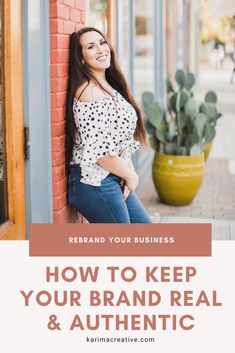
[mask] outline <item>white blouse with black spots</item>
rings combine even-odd
[[[139,142],[135,140],[133,136],[136,128],[137,119],[137,115],[132,105],[125,100],[120,93],[115,90],[111,95],[95,102],[81,102],[74,97],[73,109],[75,124],[77,128],[75,135],[75,142],[72,158],[70,164],[79,164],[81,168],[81,182],[95,186],[100,186],[102,180],[110,173],[97,164],[97,160],[107,155],[115,156],[119,155],[127,164],[131,156],[139,147]]]

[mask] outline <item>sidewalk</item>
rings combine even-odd
[[[212,223],[213,235],[213,239],[235,239],[235,84],[229,84],[232,70],[228,69],[217,71],[211,69],[201,70],[200,81],[200,86],[197,91],[196,98],[202,100],[205,94],[209,90],[215,90],[218,96],[219,103],[218,108],[223,113],[223,117],[218,121],[217,128],[217,132],[209,158],[206,164],[205,174],[202,185],[196,197],[191,205],[180,207],[168,206],[161,203],[155,190],[151,176],[149,176],[144,187],[140,190],[139,195],[154,223],[176,223],[180,222],[187,223]]]

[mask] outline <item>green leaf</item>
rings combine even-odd
[[[177,145],[175,142],[170,142],[165,144],[164,152],[167,154],[174,155],[176,153]]]
[[[198,107],[196,102],[194,98],[190,98],[185,105],[185,113],[190,116],[193,117],[194,117],[194,116],[198,111]]]
[[[167,114],[166,110],[163,115],[163,119],[162,120],[163,124],[167,124],[170,120],[171,118],[169,114]]]
[[[189,116],[188,115],[186,124],[187,128],[187,133],[189,134],[193,133],[194,129],[194,125],[193,118],[192,118]]]
[[[176,114],[177,110],[176,106],[177,100],[177,93],[174,94],[170,96],[172,97],[169,98],[169,102],[171,111],[174,111]]]
[[[194,129],[193,133],[189,136],[190,147],[191,146],[195,145],[193,144],[198,144],[200,140],[200,138],[198,134],[197,129]]]
[[[166,138],[167,126],[165,125],[161,125],[157,128],[156,132],[156,136],[158,140],[162,142],[166,142]]]
[[[205,100],[206,102],[216,104],[217,102],[217,96],[215,92],[213,91],[208,91],[205,97]]]
[[[204,128],[204,134],[205,144],[210,143],[214,138],[216,134],[216,132],[215,127],[211,126],[211,124],[207,123]]]
[[[174,94],[174,90],[170,79],[168,78],[166,78],[166,81],[167,93],[173,92]]]
[[[189,91],[191,90],[195,83],[195,77],[193,73],[187,73],[186,76],[185,84],[185,88]]]
[[[207,104],[203,103],[199,106],[199,111],[200,113],[204,113],[206,116],[206,105]]]
[[[176,155],[187,155],[187,150],[185,146],[177,146],[176,151]]]
[[[148,134],[151,134],[155,129],[149,122],[146,118],[146,120],[144,122],[146,130]]]
[[[216,121],[217,119],[217,111],[215,105],[211,103],[202,103],[199,108],[199,111],[206,115],[208,121]]]
[[[184,112],[179,112],[179,114],[177,114],[177,123],[180,129],[183,129],[186,125],[188,117],[187,116]]]
[[[169,139],[171,142],[174,137],[175,136],[177,135],[177,130],[176,121],[173,119],[172,118],[168,124],[168,128],[167,137],[168,141]]]
[[[177,113],[180,112],[180,103],[181,91],[177,92],[176,96],[177,94],[176,101],[176,111]]]
[[[162,122],[164,111],[161,106],[157,103],[151,103],[146,109],[146,116],[148,120],[151,125],[157,128]]]
[[[194,123],[197,130],[198,135],[201,136],[202,136],[203,130],[205,125],[207,121],[207,119],[205,115],[206,114],[201,113],[197,113],[194,118]]]
[[[142,97],[142,101],[144,106],[146,107],[150,104],[153,103],[154,99],[154,97],[153,93],[146,91],[144,93],[143,91]]]
[[[184,107],[186,103],[189,99],[190,98],[189,95],[185,89],[182,89],[180,92],[179,107],[180,109]]]
[[[183,70],[177,70],[175,76],[175,77],[177,84],[181,87],[179,88],[183,88],[185,84],[185,75]]]

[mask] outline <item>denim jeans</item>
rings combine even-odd
[[[101,186],[94,186],[86,184],[80,182],[81,176],[81,169],[79,165],[69,165],[68,190],[68,201],[70,205],[75,206],[80,213],[91,223],[152,223],[142,204],[135,193],[136,192],[131,192],[125,201],[123,195],[123,189],[120,185],[121,178],[110,173],[101,183]]]

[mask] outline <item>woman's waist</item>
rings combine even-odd
[[[69,164],[68,169],[70,179],[71,178],[78,177],[79,180],[83,180],[85,182],[89,180],[91,176],[95,176],[96,174],[97,180],[97,181],[101,182],[106,179],[111,180],[111,179],[120,182],[122,178],[108,171],[99,166],[98,165],[99,169],[95,168],[86,168],[86,166],[83,166],[79,164]]]

